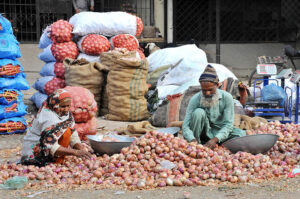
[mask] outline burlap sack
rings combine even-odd
[[[80,86],[90,90],[94,95],[95,97],[95,101],[97,102],[98,106],[98,110],[99,110],[101,102],[101,95],[102,85],[104,81],[104,78],[103,71],[108,71],[108,67],[104,65],[97,62],[91,62],[91,63],[84,59],[75,60],[68,58],[63,61],[65,68],[65,81],[67,86]]]
[[[101,63],[109,67],[110,71],[107,77],[107,86],[106,86],[108,97],[108,107],[109,113],[105,117],[110,120],[127,121],[139,121],[148,118],[149,114],[147,108],[147,102],[144,96],[148,89],[146,81],[148,70],[148,63],[146,59],[142,60],[137,59],[135,50],[131,52],[124,49],[116,50],[105,52],[100,55]]]
[[[242,129],[246,130],[250,130],[254,129],[255,130],[259,128],[262,124],[266,124],[268,121],[265,119],[261,117],[250,117],[246,115],[241,115],[240,118],[241,118],[241,122],[239,128]]]
[[[106,87],[107,83],[107,73],[103,73],[105,78],[103,79],[105,79],[103,83],[102,90],[101,98],[100,109],[100,113],[99,111],[100,116],[104,116],[108,114],[109,113],[108,108],[108,96]]]
[[[241,123],[241,115],[239,114],[234,114],[234,127],[239,128],[239,127]]]

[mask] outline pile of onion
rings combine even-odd
[[[98,157],[94,156],[90,159],[83,159],[71,156],[67,157],[66,161],[60,165],[50,164],[45,167],[40,168],[32,166],[26,166],[11,164],[4,164],[0,165],[0,182],[17,175],[25,175],[31,180],[38,180],[50,184],[56,184],[65,183],[78,185],[85,184],[90,184],[96,186],[116,186],[121,185],[126,186],[130,189],[144,189],[157,187],[174,186],[184,186],[205,185],[213,183],[229,182],[234,183],[243,183],[251,181],[267,180],[281,176],[287,176],[293,166],[300,163],[300,155],[299,134],[300,126],[292,124],[269,123],[257,130],[247,132],[248,134],[265,133],[272,133],[280,135],[280,139],[272,149],[266,154],[253,155],[245,152],[239,152],[235,154],[231,154],[228,150],[221,146],[217,147],[212,150],[200,144],[191,144],[184,140],[169,134],[161,134],[154,131],[146,134],[128,147],[122,149],[120,154],[116,154],[112,156],[105,155]],[[163,162],[173,163],[174,167],[165,168]]]

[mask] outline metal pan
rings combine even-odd
[[[122,148],[130,146],[130,145],[135,139],[135,138],[117,135],[108,135],[109,137],[118,139],[120,141],[116,142],[102,142],[102,136],[100,135],[88,135],[87,138],[89,139],[91,146],[96,154],[103,155],[103,154],[112,155],[118,153],[120,153]]]
[[[278,135],[270,134],[258,134],[256,135],[249,135],[247,136],[234,138],[223,143],[223,145],[233,153],[235,153],[239,151],[248,152],[254,154],[265,153],[272,148],[275,144],[279,136]]]
[[[175,136],[178,136],[178,131],[179,133],[180,129],[179,127],[169,127],[167,128],[163,128],[155,130],[156,131],[161,133],[165,133],[172,134]]]

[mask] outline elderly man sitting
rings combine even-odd
[[[236,137],[245,136],[245,131],[233,127],[234,115],[234,107],[233,98],[230,93],[218,89],[219,81],[216,71],[211,65],[207,65],[207,66],[203,73],[200,77],[199,81],[201,85],[202,91],[194,95],[191,99],[187,108],[185,117],[183,125],[183,134],[185,139],[190,142],[197,142],[203,144],[212,149],[219,143],[219,144],[229,139]]]

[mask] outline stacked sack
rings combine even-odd
[[[63,60],[66,58],[71,58],[75,59],[78,55],[78,49],[76,45],[72,40],[72,30],[73,28],[71,24],[64,20],[58,20],[50,26],[45,29],[40,39],[39,48],[42,48],[44,51],[39,54],[40,59],[46,63],[41,69],[40,74],[42,77],[37,80],[33,86],[38,91],[33,95],[31,99],[36,105],[39,108],[46,99],[48,95],[54,92],[56,89],[65,87],[64,67]]]
[[[65,66],[63,62],[65,60],[75,60],[79,54],[77,46],[72,40],[73,37],[72,32],[73,26],[66,21],[62,20],[58,20],[49,27],[45,29],[40,39],[39,48],[43,48],[43,52],[39,56],[40,59],[45,62],[45,63],[40,72],[41,78],[38,79],[33,86],[37,91],[31,98],[38,108],[40,108],[49,95],[59,88],[64,88],[69,91],[72,97],[71,111],[76,122],[75,127],[78,132],[81,139],[86,139],[86,135],[95,134],[97,129],[97,120],[95,116],[97,112],[97,104],[92,93],[88,89],[81,87],[76,87],[66,86],[65,81]],[[78,67],[71,71],[73,72],[66,74],[72,77],[72,85],[81,86],[81,82],[80,77],[87,74],[82,74],[85,68],[81,68],[78,72]],[[85,67],[92,72],[83,78],[86,79],[90,79],[91,75],[97,75],[92,67]],[[79,77],[78,85],[74,83],[74,79],[77,81]],[[97,77],[101,82],[101,77]]]
[[[73,26],[73,34],[79,37],[81,37],[77,43],[81,53],[79,54],[78,59],[83,58],[90,62],[102,62],[101,57],[102,54],[111,50],[123,48],[127,49],[129,51],[133,51],[140,60],[144,60],[145,56],[141,50],[139,43],[136,37],[140,36],[143,30],[143,22],[139,17],[123,12],[107,12],[103,13],[91,12],[84,12],[73,15],[69,21]],[[101,105],[100,115],[104,115],[108,114],[108,98],[106,90],[106,81],[104,81],[102,88],[101,101],[97,101],[99,107]],[[103,71],[103,72],[104,78],[108,74]],[[92,91],[96,95],[96,94]]]
[[[21,55],[18,41],[16,39],[13,34],[11,23],[5,18],[0,14],[0,135],[4,134],[21,133],[25,132],[27,127],[26,121],[23,116],[27,114],[26,110],[27,107],[22,100],[23,94],[22,96],[21,90],[28,90],[29,86],[25,78],[25,74],[23,73],[23,69],[20,63],[16,59],[22,56]]]
[[[79,86],[87,89],[91,92],[92,92],[94,96],[98,106],[100,105],[101,102],[102,86],[104,83],[105,79],[105,75],[108,71],[108,67],[98,62],[89,62],[85,59],[77,59],[75,60],[73,59],[68,58],[64,60],[65,72],[65,81],[67,86]]]
[[[97,128],[97,120],[95,116],[96,116],[97,110],[97,104],[95,100],[94,101],[94,96],[89,90],[82,87],[70,86],[65,87],[65,89],[71,94],[72,100],[70,111],[72,112],[75,122],[76,122],[75,127],[78,133],[81,140],[86,140],[86,135],[92,135],[96,134]]]
[[[106,89],[108,97],[108,113],[105,117],[110,120],[127,121],[138,121],[146,119],[150,116],[147,109],[147,101],[145,95],[148,89],[146,81],[148,70],[148,63],[146,59],[141,60],[137,57],[135,52],[122,48],[107,52],[101,54],[101,60],[104,65],[109,66],[110,70],[107,77],[107,82]]]

